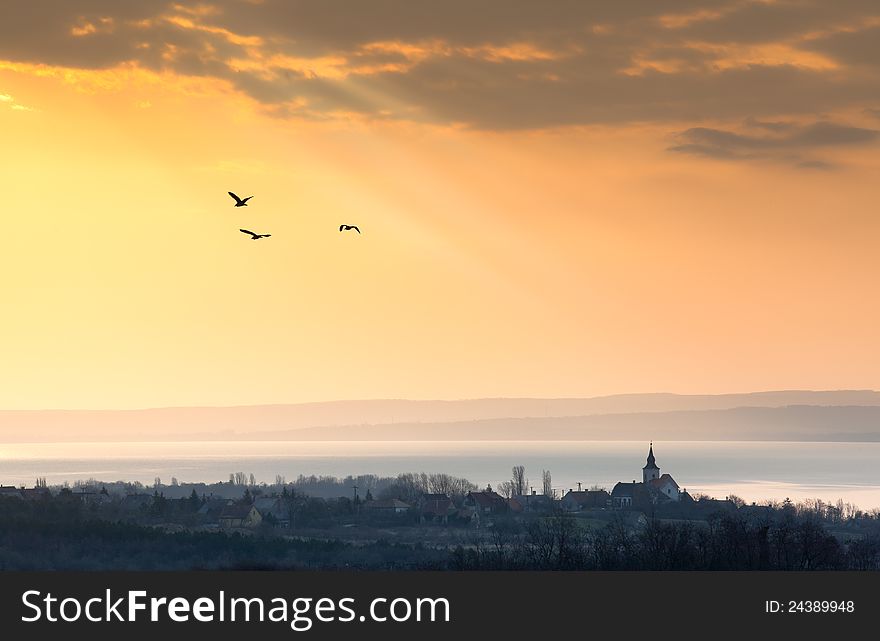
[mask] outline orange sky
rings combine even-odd
[[[648,391],[706,393],[791,388],[880,388],[878,160],[880,18],[857,2],[842,2],[830,22],[825,4],[722,1],[663,15],[650,3],[601,10],[574,2],[556,15],[534,15],[534,4],[502,3],[484,16],[451,1],[438,17],[420,3],[378,3],[375,15],[360,16],[357,2],[138,3],[138,10],[93,0],[52,5],[51,21],[29,15],[26,2],[0,36],[0,119],[3,204],[0,408],[109,408],[290,402],[353,398],[454,398],[492,396],[579,396]],[[255,196],[248,208],[234,209],[226,191]],[[241,226],[274,236],[253,243],[237,231]],[[359,225],[364,235],[339,234],[339,223]]]

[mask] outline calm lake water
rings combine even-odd
[[[51,485],[94,477],[105,481],[128,480],[151,484],[157,475],[167,484],[174,475],[180,482],[228,480],[230,472],[253,473],[258,481],[273,482],[277,473],[293,481],[299,474],[344,476],[370,473],[388,477],[409,471],[443,472],[466,477],[480,486],[509,479],[511,466],[521,464],[536,487],[540,486],[542,468],[551,470],[554,486],[560,489],[576,488],[578,480],[586,487],[596,484],[610,489],[616,481],[640,480],[648,445],[640,442],[577,441],[563,442],[439,442],[409,441],[405,442],[207,442],[16,444],[0,445],[0,484],[32,485],[36,476],[44,476]],[[655,442],[655,455],[662,472],[669,472],[684,489],[720,497],[733,493],[747,500],[819,498],[827,500],[842,499],[866,509],[880,507],[880,481],[876,471],[880,460],[880,443],[684,442]]]

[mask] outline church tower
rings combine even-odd
[[[656,464],[653,452],[653,445],[651,442],[646,464],[643,469],[643,483],[647,484],[651,480],[659,478],[660,474],[660,469]]]

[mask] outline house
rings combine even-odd
[[[29,501],[36,501],[51,498],[51,493],[46,487],[36,487],[34,488],[22,488],[20,491],[22,498]]]
[[[758,505],[754,503],[750,505],[744,505],[738,509],[738,512],[751,521],[761,523],[767,523],[773,520],[775,516],[773,508],[767,505]]]
[[[424,494],[419,502],[419,508],[420,522],[425,523],[440,523],[445,524],[448,522],[449,516],[455,512],[455,507],[451,499],[445,494]]]
[[[218,520],[220,515],[225,507],[233,502],[232,501],[224,498],[211,496],[207,498],[197,511],[198,515],[208,520],[214,521]]]
[[[577,512],[586,509],[603,509],[611,505],[611,496],[605,489],[599,490],[575,491],[571,490],[561,499],[560,504],[563,510],[569,512]]]
[[[121,510],[127,512],[136,512],[145,510],[149,508],[153,501],[153,496],[149,494],[132,494],[124,497],[121,502],[120,505]]]
[[[261,516],[263,520],[274,523],[277,527],[286,528],[290,527],[290,512],[284,500],[278,497],[261,497],[254,500],[254,506]]]
[[[716,512],[736,512],[737,508],[736,504],[728,499],[716,499],[708,497],[701,497],[693,504],[696,508],[703,511],[704,513],[709,514]]]
[[[627,509],[631,508],[642,509],[648,508],[652,502],[650,493],[644,483],[640,483],[633,481],[629,483],[619,482],[612,489],[611,495],[612,507],[619,509]]]
[[[462,507],[457,510],[454,513],[450,518],[455,522],[462,524],[476,524],[478,527],[480,523],[480,512],[471,507]]]
[[[533,490],[531,494],[514,496],[509,502],[509,505],[513,511],[517,511],[514,503],[520,507],[522,512],[533,513],[549,512],[553,510],[554,505],[553,501],[550,497],[543,494],[538,494]]]
[[[508,510],[508,504],[505,499],[491,489],[492,488],[488,486],[486,490],[479,492],[469,492],[465,498],[463,504],[466,507],[471,507],[484,514],[494,514],[503,513]]]
[[[79,499],[84,503],[91,504],[102,504],[111,502],[112,500],[106,490],[102,491],[98,491],[94,487],[86,486],[81,486],[76,488],[72,492],[72,496],[73,496]]]
[[[22,494],[20,489],[13,486],[4,486],[0,485],[0,497],[16,498],[20,499],[23,498]]]
[[[363,509],[374,513],[401,514],[405,513],[412,508],[409,504],[398,499],[388,499],[386,500],[375,500],[369,501],[364,504]]]
[[[221,528],[254,528],[260,525],[262,521],[262,517],[259,512],[253,504],[232,504],[224,507],[219,516],[219,524]]]
[[[649,482],[649,486],[652,491],[657,492],[666,497],[672,501],[680,501],[680,489],[678,485],[669,474],[663,474],[658,478],[654,478]]]

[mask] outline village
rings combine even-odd
[[[652,518],[701,520],[720,512],[742,512],[757,516],[770,512],[771,505],[747,505],[735,496],[718,499],[699,494],[694,497],[668,473],[661,473],[651,443],[640,481],[617,482],[611,489],[573,487],[562,493],[550,487],[548,471],[542,493],[529,486],[522,466],[513,466],[511,479],[479,489],[467,480],[444,474],[401,474],[394,479],[371,476],[348,477],[341,480],[330,477],[302,477],[289,483],[279,475],[273,484],[257,483],[252,474],[232,473],[228,482],[211,484],[171,482],[168,486],[157,479],[152,488],[137,483],[88,481],[69,486],[51,487],[41,478],[34,487],[0,486],[0,497],[30,501],[56,497],[80,501],[92,515],[175,531],[275,532],[281,536],[331,531],[342,539],[363,539],[361,532],[379,528],[378,536],[418,529],[422,533],[410,532],[412,540],[422,539],[433,526],[461,532],[491,528],[497,520],[525,520],[557,514],[573,517],[588,526],[623,520],[634,525]],[[821,505],[823,512],[840,520],[856,516],[852,505]]]
[[[617,482],[612,488],[578,487],[554,492],[549,471],[542,471],[543,492],[531,487],[522,466],[512,466],[510,479],[480,489],[466,479],[442,473],[404,473],[394,477],[360,476],[347,478],[300,476],[290,483],[280,475],[270,485],[240,471],[219,483],[163,483],[157,478],[151,487],[135,482],[84,482],[52,488],[42,477],[31,487],[0,486],[0,569],[187,569],[361,568],[368,569],[880,569],[880,510],[865,512],[841,501],[833,504],[820,501],[746,503],[737,497],[712,498],[681,488],[671,474],[661,472],[651,443],[639,480]]]
[[[379,524],[416,527],[441,526],[463,529],[491,527],[498,518],[530,517],[559,513],[602,521],[623,513],[636,520],[657,514],[679,518],[697,518],[718,510],[737,510],[736,500],[689,495],[668,473],[660,474],[651,443],[641,481],[619,482],[611,489],[574,487],[562,493],[547,486],[541,494],[528,486],[522,466],[514,466],[511,480],[499,482],[498,491],[489,486],[479,489],[466,480],[443,474],[424,475],[402,474],[395,479],[356,477],[338,483],[337,493],[324,487],[310,493],[310,488],[321,480],[305,477],[291,484],[279,476],[274,484],[257,484],[255,478],[241,473],[230,475],[229,483],[205,484],[155,483],[151,491],[141,484],[85,482],[51,489],[42,479],[33,488],[0,486],[0,496],[31,501],[56,496],[79,500],[94,514],[176,530],[187,528],[200,530],[249,531],[274,529],[288,534],[295,529],[351,528]]]

